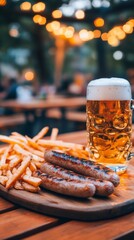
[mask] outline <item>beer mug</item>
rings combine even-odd
[[[90,82],[87,87],[87,102],[86,106],[87,120],[87,137],[88,139],[87,148],[89,151],[91,159],[92,159],[109,167],[115,171],[120,174],[124,172],[127,168],[127,161],[130,157],[132,155],[131,150],[132,145],[131,141],[132,123],[131,98],[131,88],[129,83],[127,80],[119,78],[101,78]]]

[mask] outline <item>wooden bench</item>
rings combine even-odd
[[[68,110],[65,114],[65,120],[64,118],[65,123],[65,127],[67,132],[70,131],[85,130],[86,126],[86,114],[85,112],[81,112],[76,110]],[[58,109],[51,109],[46,112],[46,116],[47,118],[57,122],[61,120],[62,116],[62,114],[60,110]],[[66,123],[67,120],[67,125]]]
[[[24,124],[25,124],[25,118],[24,114],[11,114],[13,115],[8,115],[0,116],[0,132],[3,133],[9,130],[9,129],[16,128],[16,132],[17,130],[17,126]]]
[[[77,111],[72,110],[74,111],[69,110],[71,111],[67,111],[65,115],[65,117],[67,120],[74,121],[82,122],[86,122],[86,113]],[[62,115],[60,110],[58,109],[50,109],[52,110],[48,110],[46,114],[47,117],[51,118],[60,119]]]

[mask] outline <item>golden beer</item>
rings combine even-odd
[[[130,153],[131,149],[132,116],[132,114],[130,107],[131,92],[129,83],[125,80],[121,79],[121,80],[111,78],[113,79],[103,80],[103,84],[101,83],[102,79],[93,81],[88,85],[86,110],[87,116],[87,133],[88,141],[87,146],[90,153],[90,157],[98,162],[106,165],[112,168],[116,171],[120,173],[124,172],[126,169],[127,161],[126,161]],[[100,81],[100,85],[95,86],[95,81]],[[95,90],[98,89],[98,91]],[[110,100],[107,99],[110,98]]]

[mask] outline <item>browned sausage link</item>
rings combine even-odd
[[[89,184],[85,183],[75,182],[71,180],[66,180],[62,178],[53,177],[53,176],[43,173],[40,171],[36,171],[35,176],[41,178],[42,181],[41,186],[47,189],[61,194],[68,195],[76,197],[85,198],[92,197],[95,193],[95,187],[93,184]]]
[[[96,187],[95,195],[102,196],[108,196],[113,193],[114,189],[114,187],[112,183],[108,181],[96,179],[95,178],[87,177],[83,175],[78,174],[70,170],[65,169],[56,165],[51,164],[47,162],[46,162],[42,164],[40,170],[41,168],[41,171],[51,175],[53,176],[60,177],[66,179],[70,179],[76,181],[82,182],[86,182],[92,184]]]
[[[45,152],[45,160],[54,164],[58,165],[67,169],[69,169],[81,174],[92,177],[97,178],[103,180],[107,180],[111,182],[116,186],[119,184],[119,177],[115,172],[108,168],[91,160],[87,160],[80,158],[74,157],[67,154],[62,153],[50,150]]]

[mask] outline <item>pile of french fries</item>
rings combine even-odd
[[[6,143],[5,145],[0,147],[0,183],[7,189],[14,188],[20,190],[24,190],[32,192],[38,192],[40,189],[41,179],[34,177],[34,172],[40,168],[41,164],[45,161],[44,156],[45,151],[49,149],[57,150],[66,153],[70,154],[77,157],[82,157],[88,160],[88,153],[83,145],[72,143],[64,142],[60,140],[57,140],[58,130],[57,128],[53,128],[49,139],[44,138],[46,134],[47,134],[49,130],[49,126],[45,126],[35,137],[31,138],[27,136],[24,136],[16,132],[14,132],[9,136],[0,135],[0,142]]]

